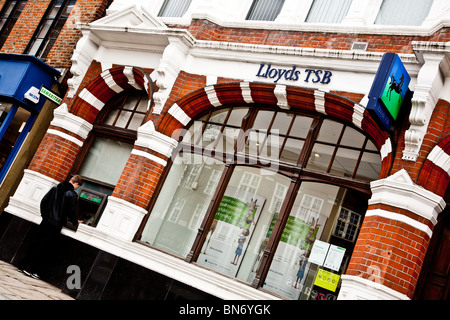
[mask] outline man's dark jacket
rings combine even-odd
[[[53,187],[49,191],[43,198],[40,205],[41,214],[44,222],[60,227],[64,226],[67,220],[76,226],[78,223],[76,215],[77,193],[75,192],[72,184],[66,181],[65,181]]]

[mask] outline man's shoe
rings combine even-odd
[[[36,279],[40,279],[39,275],[35,273],[31,273],[26,270],[23,270],[23,273],[32,278]]]
[[[29,276],[35,279],[40,279],[40,276],[38,274],[34,273]]]

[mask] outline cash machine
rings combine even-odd
[[[104,193],[87,188],[81,187],[79,192],[77,208],[77,215],[78,219],[83,221],[83,223],[88,225],[94,227],[96,226],[100,218],[106,204],[108,195]]]

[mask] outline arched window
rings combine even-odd
[[[135,89],[128,89],[111,99],[104,107],[98,116],[94,124],[93,128],[72,168],[72,172],[80,174],[84,179],[83,187],[100,192],[107,195],[111,195],[126,164],[131,153],[134,143],[137,138],[137,130],[142,124],[145,118],[147,112],[148,96],[145,91],[139,91]]]
[[[314,278],[320,271],[339,273],[345,271],[347,259],[351,254],[362,217],[367,208],[370,181],[378,178],[381,165],[379,152],[370,139],[357,129],[321,114],[295,112],[253,105],[238,105],[209,111],[189,125],[167,168],[168,172],[153,197],[149,212],[138,233],[138,241],[246,282],[252,285],[292,299],[312,299]],[[315,241],[324,243],[343,256],[330,262],[326,265],[309,262]]]

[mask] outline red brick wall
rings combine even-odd
[[[47,8],[51,0],[29,0],[23,9],[22,13],[19,17],[2,48],[1,47],[1,52],[13,53],[18,54],[23,54],[25,49],[29,42],[32,36],[34,31],[37,27]]]
[[[76,23],[80,22],[85,23],[91,22],[101,17],[106,8],[107,0],[78,0],[75,5],[58,38],[46,59],[46,63],[56,68],[69,68],[71,64],[70,59],[77,42],[81,37],[81,33],[76,27]],[[51,0],[29,0],[23,10],[1,50],[3,52],[19,54],[23,54],[25,49],[42,18]],[[4,5],[4,0],[1,0],[0,5]]]
[[[366,216],[351,258],[346,274],[358,276],[384,285],[412,298],[430,241],[430,237],[424,232],[413,227],[406,223],[378,216]],[[368,210],[381,209],[406,216],[419,222],[426,224],[432,231],[433,227],[431,222],[409,211],[385,205],[371,205]]]
[[[88,23],[100,18],[105,10],[107,4],[107,0],[77,0],[77,1],[58,38],[48,55],[46,63],[61,68],[68,68],[72,65],[70,59],[75,48],[76,44],[81,37],[81,31],[77,29],[77,23]]]
[[[28,168],[32,170],[43,174],[58,181],[64,181],[68,175],[75,160],[81,148],[76,144],[59,136],[47,133],[44,137]],[[83,142],[82,138],[64,129],[50,126],[50,129],[55,129],[63,133],[71,136]]]
[[[179,28],[187,28],[197,39],[202,40],[232,42],[281,46],[312,48],[344,50],[350,50],[353,42],[368,42],[368,46],[367,51],[382,52],[408,53],[412,55],[411,41],[438,41],[445,42],[450,41],[450,34],[447,27],[442,29],[430,36],[404,36],[388,35],[366,34],[311,32],[270,30],[223,27],[206,20],[194,19],[188,27],[184,26],[173,26]]]

